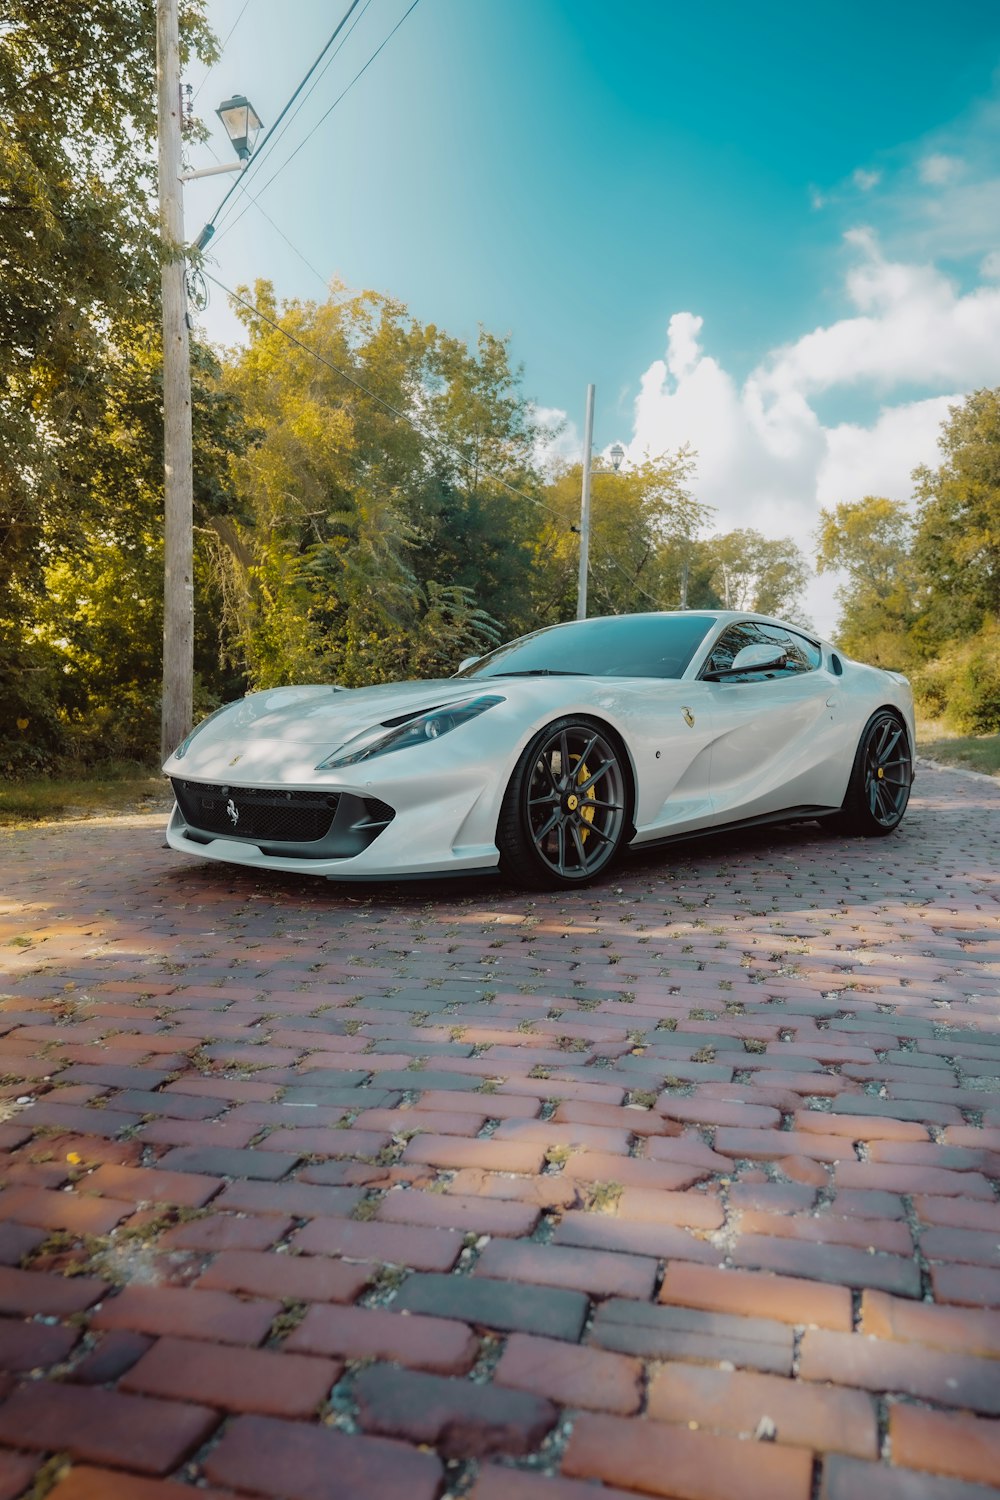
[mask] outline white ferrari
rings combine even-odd
[[[801,628],[760,616],[721,611],[691,611],[596,618],[544,628],[463,664],[454,677],[350,689],[329,685],[285,687],[254,693],[217,711],[197,726],[164,764],[177,798],[166,834],[173,849],[201,858],[338,879],[391,878],[495,870],[521,885],[577,887],[607,872],[624,851],[692,835],[772,822],[820,819],[847,833],[876,836],[892,833],[906,810],[913,773],[913,700],[906,677],[857,663]]]

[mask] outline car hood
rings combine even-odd
[[[486,689],[478,681],[445,679],[394,683],[352,690],[328,685],[283,687],[254,693],[203,721],[169,759],[165,769],[181,772],[206,752],[216,750],[223,745],[236,749],[267,741],[318,747],[329,754],[357,734],[388,720],[429,710],[444,704],[482,695]]]

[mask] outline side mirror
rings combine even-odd
[[[720,680],[750,672],[770,670],[778,671],[784,669],[787,664],[787,653],[778,643],[759,643],[744,647],[736,655],[730,667],[716,670],[705,674],[706,680]]]
[[[472,655],[462,659],[456,671],[460,673],[473,665],[481,659],[481,655]]]
[[[741,648],[734,659],[731,670],[736,673],[758,670],[774,669],[779,670],[787,665],[787,651],[776,643],[760,643]]]

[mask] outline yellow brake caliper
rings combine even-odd
[[[596,792],[592,785],[583,793],[584,803],[580,810],[580,816],[587,823],[593,823],[595,815],[595,807],[586,803],[594,804],[596,800]],[[575,779],[578,786],[583,786],[590,777],[589,768],[579,755],[572,757],[575,764]],[[585,844],[589,836],[589,829],[585,828],[581,832],[581,841]]]

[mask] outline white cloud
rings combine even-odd
[[[858,314],[816,330],[772,354],[750,378],[772,400],[794,391],[802,395],[844,387],[871,387],[882,392],[902,383],[968,388],[1000,379],[1000,288],[986,285],[963,295],[937,267],[885,260],[872,231],[858,228],[844,237],[861,256],[848,273],[845,291]]]
[[[771,351],[741,385],[702,346],[703,319],[687,311],[670,318],[665,358],[653,362],[641,378],[629,454],[633,461],[689,444],[698,451],[696,497],[716,508],[715,530],[751,526],[773,536],[791,535],[811,560],[819,508],[873,493],[910,501],[914,466],[938,462],[937,438],[949,407],[975,386],[1000,383],[1000,286],[983,285],[963,295],[935,266],[886,260],[871,230],[854,230],[845,238],[855,257],[844,282],[852,314]],[[816,409],[817,398],[850,390],[870,399],[872,415],[868,422],[824,422]],[[812,590],[806,605],[820,629],[829,633],[835,621],[834,580],[825,574]],[[915,385],[937,393],[918,399],[911,397]]]
[[[852,180],[855,186],[862,192],[869,192],[882,181],[882,174],[880,170],[867,170],[859,167],[852,175]]]
[[[955,393],[881,408],[875,421],[869,426],[853,423],[843,423],[826,430],[826,451],[816,477],[816,501],[826,508],[859,497],[858,476],[865,476],[862,493],[887,496],[908,501],[912,498],[911,472],[919,464],[934,466],[941,460],[937,442],[941,424],[948,418],[949,407],[961,403],[963,393]]]
[[[569,418],[566,412],[558,408],[533,405],[529,414],[539,430],[534,444],[533,459],[547,474],[553,473],[567,463],[571,464],[581,461],[582,440],[576,426]]]
[[[933,152],[921,159],[918,165],[918,169],[921,181],[928,185],[934,186],[943,185],[952,181],[961,174],[964,166],[962,158],[941,152]]]

